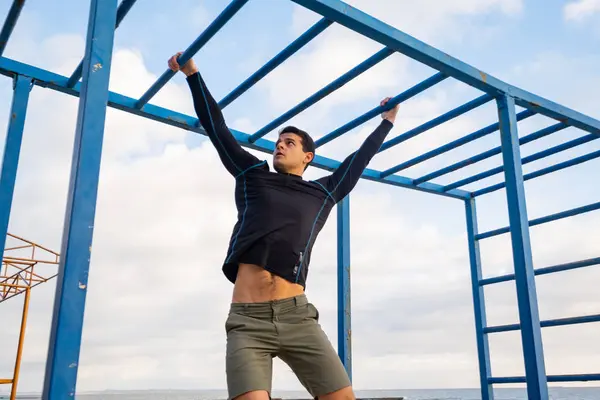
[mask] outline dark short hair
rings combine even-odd
[[[316,147],[314,141],[310,135],[306,132],[294,126],[287,126],[280,130],[279,135],[286,133],[292,133],[300,136],[302,143],[302,148],[304,152],[311,152],[316,155]],[[308,167],[309,163],[306,167]]]

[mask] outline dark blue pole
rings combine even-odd
[[[501,141],[509,216],[518,304],[527,385],[528,399],[533,400],[548,400],[548,393],[539,315],[534,272],[531,249],[524,183],[521,160],[514,98],[503,95],[497,99]]]
[[[0,31],[0,55],[1,57],[7,45],[9,39],[13,31],[25,3],[25,0],[13,0],[13,2],[7,16],[2,28]]]
[[[3,254],[5,246],[15,185],[22,141],[24,127],[31,84],[31,78],[17,75],[14,82],[14,90],[8,127],[0,176],[0,254]]]
[[[232,0],[231,2],[188,48],[179,56],[178,61],[179,65],[183,65],[188,61],[222,28],[248,2],[248,0]],[[142,95],[135,105],[136,108],[140,109],[150,101],[168,82],[176,73],[170,69],[166,69],[153,85]]]
[[[287,47],[266,63],[236,88],[223,98],[218,104],[221,109],[223,109],[248,90],[284,62],[315,38],[333,23],[324,18],[316,23]]]
[[[494,400],[493,387],[488,381],[491,377],[491,368],[488,336],[484,331],[487,324],[484,290],[480,283],[482,275],[481,261],[479,243],[475,236],[478,234],[478,229],[476,207],[475,199],[465,200],[467,229],[471,275],[471,280],[474,310],[477,348],[478,352],[479,370],[481,392],[482,400]]]
[[[89,269],[101,159],[113,45],[117,8],[117,0],[91,0],[90,10],[83,67],[81,90],[66,211],[60,262],[59,266],[45,378],[42,396],[44,400],[72,398],[75,396]]]
[[[119,6],[117,10],[116,24],[115,29],[119,28],[118,27],[137,0],[123,0]],[[67,86],[72,89],[81,77],[83,66],[83,60],[82,60],[69,78]]]
[[[350,223],[349,196],[346,196],[337,206],[337,216],[338,272],[337,276],[338,288],[338,354],[351,380],[352,378],[352,370],[351,366],[352,362],[351,349],[351,296],[350,273]]]

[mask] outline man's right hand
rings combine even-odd
[[[198,71],[197,67],[193,59],[188,60],[181,68],[177,60],[180,55],[184,53],[179,52],[174,55],[168,60],[168,65],[171,70],[175,72],[180,71],[187,76],[192,75]]]

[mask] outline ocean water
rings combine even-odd
[[[227,395],[225,390],[171,391],[159,391],[149,390],[147,391],[111,391],[77,394],[76,398],[80,400],[225,400]],[[357,398],[378,398],[403,397],[407,400],[481,400],[478,389],[443,389],[429,390],[409,389],[405,390],[372,390],[366,391],[356,390]],[[553,387],[549,389],[549,399],[554,400],[600,400],[600,387],[571,388]],[[524,389],[517,389],[499,388],[494,391],[495,400],[528,400]],[[272,398],[293,399],[309,399],[309,395],[305,392],[297,392],[273,391]],[[40,399],[39,395],[31,394],[24,394],[17,397],[23,399]],[[0,399],[8,398],[4,392],[0,392]]]

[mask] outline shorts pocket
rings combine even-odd
[[[311,303],[308,303],[308,308],[307,306],[308,312],[308,318],[317,322],[319,321],[319,312],[317,308]]]
[[[229,333],[234,330],[243,328],[245,325],[244,317],[242,315],[235,313],[231,312],[228,316],[225,322],[225,329],[226,333]]]

